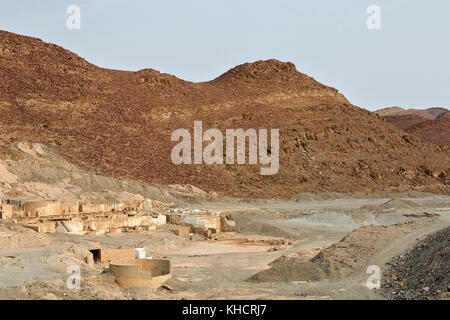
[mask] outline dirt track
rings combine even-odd
[[[448,264],[442,243],[436,244],[446,233],[433,235],[406,254],[421,239],[450,225],[450,150],[448,144],[449,117],[431,118],[404,131],[387,123],[380,116],[351,104],[338,90],[320,83],[300,71],[291,63],[272,59],[239,65],[210,81],[194,83],[151,69],[133,72],[100,68],[61,47],[33,38],[0,31],[0,195],[2,210],[0,225],[0,299],[331,299],[432,298],[437,287],[442,288]],[[280,159],[276,175],[260,175],[261,164],[244,165],[219,163],[210,165],[177,165],[170,159],[175,142],[170,139],[174,130],[183,128],[192,133],[194,121],[202,121],[204,129],[279,129],[279,145],[267,152]],[[113,207],[83,211],[82,207],[97,203],[125,202],[145,198],[148,213],[184,213],[186,209],[211,209],[227,213],[211,228],[203,221],[203,235],[195,234],[191,239],[175,235],[165,222],[109,228],[88,225],[91,214],[116,212]],[[115,283],[108,263],[94,263],[90,249],[99,246],[108,249],[148,247],[154,257],[166,257],[173,262],[173,277],[164,289],[122,289]],[[40,234],[17,224],[35,219],[26,227],[36,228],[46,216],[26,211],[21,200],[69,200],[76,209],[66,211],[83,220],[78,234],[107,234],[103,236],[76,235],[61,222],[63,210],[55,210],[52,234]],[[384,279],[394,272],[410,282],[390,282],[396,293],[384,292],[384,296],[366,286],[368,266],[379,267]],[[80,291],[66,288],[67,269],[70,265],[80,267],[82,280]],[[439,262],[424,278],[431,283],[423,294],[416,280],[422,276],[416,265],[432,260]],[[220,233],[222,224],[227,228],[228,218],[236,223],[237,231]],[[402,129],[417,122],[417,117],[402,119]],[[120,219],[135,215],[134,209],[120,211]],[[392,257],[403,255],[402,264],[392,266]],[[422,254],[422,246],[429,247],[433,255]],[[214,232],[215,240],[205,240],[208,232]],[[205,148],[207,140],[198,144]],[[391,269],[384,268],[390,260]],[[441,112],[435,108],[426,112]]]
[[[225,234],[222,239],[214,241],[188,240],[165,231],[138,233],[128,233],[104,237],[93,237],[58,234],[49,235],[52,247],[24,249],[0,249],[0,260],[0,298],[5,299],[23,298],[28,299],[120,299],[222,299],[226,298],[247,299],[383,299],[375,290],[369,290],[365,285],[368,275],[366,269],[368,265],[378,265],[383,271],[385,263],[394,256],[413,246],[418,240],[450,224],[450,197],[445,196],[407,198],[402,203],[415,203],[415,208],[394,208],[380,212],[351,213],[345,214],[341,209],[351,202],[354,208],[349,210],[358,211],[357,207],[383,205],[390,199],[342,199],[304,202],[263,200],[259,201],[230,200],[226,202],[206,203],[197,207],[205,206],[223,208],[227,204],[229,208],[260,206],[264,209],[250,211],[244,208],[232,214],[244,226],[240,233]],[[314,281],[300,281],[251,283],[246,280],[262,271],[269,269],[273,261],[283,256],[295,256],[306,261],[322,250],[335,243],[340,246],[339,241],[354,229],[358,229],[353,235],[351,243],[370,240],[370,232],[360,239],[358,228],[368,224],[390,224],[385,235],[382,227],[378,227],[375,237],[389,237],[389,244],[376,245],[367,257],[367,250],[362,264],[352,272],[346,273],[344,277]],[[111,274],[104,272],[104,267],[97,265],[89,267],[71,252],[72,247],[90,242],[111,248],[142,246],[150,246],[153,256],[168,257],[173,263],[173,278],[169,283],[174,290],[120,289],[113,281]],[[66,266],[74,263],[81,266],[83,279],[80,291],[72,291],[65,288]],[[291,240],[281,245],[272,237],[281,232]],[[426,212],[437,213],[441,216],[417,218],[411,215]],[[401,235],[395,237],[395,227],[391,223],[400,223]],[[252,229],[249,221],[259,220],[264,227],[256,225]]]

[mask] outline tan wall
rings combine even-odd
[[[115,259],[134,259],[134,249],[101,249],[100,252],[100,257],[99,257],[101,262],[108,262]]]
[[[40,222],[39,225],[39,232],[46,233],[53,233],[56,231],[57,223],[52,221],[48,221],[46,222]]]
[[[62,207],[63,213],[67,215],[71,214],[75,214],[79,213],[79,206],[78,202],[64,202],[66,203],[62,203]]]
[[[83,234],[84,230],[84,221],[80,218],[75,218],[77,219],[72,219],[69,221],[64,221],[67,226],[71,229],[71,233],[78,234]]]
[[[12,205],[4,204],[3,205],[1,210],[1,214],[0,218],[4,220],[11,220],[13,212],[13,208]]]
[[[56,201],[28,201],[25,205],[24,212],[26,217],[41,217],[57,215],[62,215],[63,213],[62,206],[60,202]]]
[[[107,231],[111,229],[131,228],[144,227],[148,230],[152,227],[167,224],[167,217],[163,213],[156,216],[151,214],[142,214],[139,209],[134,210],[140,206],[147,208],[152,207],[152,200],[146,199],[138,202],[102,204],[82,203],[71,201],[63,202],[47,200],[21,202],[23,203],[22,219],[18,217],[19,211],[14,210],[14,217],[19,219],[19,222],[28,224],[39,228],[40,232],[55,232],[58,222],[52,221],[52,217],[58,216],[71,215],[64,222],[66,231],[76,234],[84,234],[87,232],[94,232]],[[6,212],[1,216],[10,217],[11,215]],[[142,206],[145,201],[146,205]],[[46,217],[48,219],[41,219]]]
[[[176,229],[172,230],[174,234],[180,236],[184,237],[188,237],[191,231],[191,227],[187,226],[188,227],[180,227]]]

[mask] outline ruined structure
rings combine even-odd
[[[85,234],[100,235],[108,232],[117,233],[123,230],[149,230],[159,225],[166,224],[166,215],[155,213],[152,209],[152,202],[149,198],[144,200],[126,203],[107,203],[97,204],[91,203],[69,202],[49,200],[30,201],[10,200],[2,200],[0,211],[2,219],[21,224],[38,232],[52,233],[55,232],[68,232],[76,234]]]
[[[208,211],[177,209],[171,209],[155,206],[151,199],[136,200],[124,203],[87,203],[50,200],[31,200],[27,201],[14,199],[2,199],[0,203],[0,216],[2,220],[20,224],[37,232],[48,233],[60,232],[84,235],[102,235],[108,233],[120,233],[124,231],[147,231],[154,230],[159,226],[170,223],[181,227],[175,234],[182,236],[187,236],[191,233],[203,234],[208,237],[213,237],[221,232],[234,231],[234,223],[219,211]]]
[[[111,261],[110,266],[112,271],[115,276],[115,281],[121,288],[134,287],[146,287],[157,288],[172,277],[172,268],[170,260],[160,259],[121,259],[123,260]]]

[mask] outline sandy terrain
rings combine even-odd
[[[442,143],[448,141],[448,117],[440,117],[438,109],[428,109],[427,121],[417,124],[412,135],[388,123],[375,114],[351,104],[337,89],[324,85],[298,70],[294,64],[273,59],[241,64],[210,81],[194,83],[151,69],[124,71],[99,68],[64,48],[32,38],[0,30],[0,299],[357,299],[440,298],[447,289],[448,267],[446,232],[450,222],[450,149]],[[280,160],[277,175],[260,175],[261,163],[249,165],[216,163],[211,165],[179,165],[170,160],[176,142],[171,140],[174,130],[182,128],[190,131],[195,121],[201,120],[205,129],[279,129],[279,150],[271,149],[266,151]],[[95,260],[92,251],[101,249],[131,249],[147,247],[154,258],[170,259],[173,267],[172,278],[157,289],[119,288],[108,263]],[[370,270],[379,270],[383,291],[367,287]],[[73,268],[80,270],[81,288],[72,290],[66,283]],[[437,263],[424,276],[416,266],[431,265],[430,261]],[[400,111],[395,108],[384,110],[383,114]],[[428,291],[424,289],[420,279],[426,279]],[[408,124],[418,119],[408,118]]]
[[[409,198],[362,198],[358,196],[341,195],[339,199],[298,201],[231,199],[227,201],[210,202],[189,206],[224,208],[242,207],[241,212],[230,213],[241,228],[239,232],[223,233],[218,240],[192,240],[172,234],[167,227],[151,232],[135,232],[97,237],[73,235],[58,233],[48,235],[50,246],[28,248],[0,249],[0,299],[227,299],[384,299],[376,290],[369,290],[365,284],[368,277],[366,270],[369,265],[378,265],[383,270],[392,257],[412,248],[418,240],[450,224],[450,196],[416,194]],[[173,262],[173,277],[168,283],[171,288],[147,289],[121,289],[115,284],[107,264],[87,264],[80,249],[99,245],[105,248],[118,248],[149,247],[153,257],[167,257]],[[70,264],[80,266],[82,276],[81,289],[72,291],[66,288],[67,268]],[[282,270],[287,263],[293,267],[289,273],[272,275],[271,270]],[[263,281],[249,281],[254,275],[267,273]]]

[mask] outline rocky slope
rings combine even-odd
[[[242,64],[209,82],[193,83],[150,69],[133,72],[104,69],[95,66],[63,48],[32,38],[0,31],[0,146],[0,158],[7,157],[9,145],[19,142],[41,143],[55,149],[69,162],[95,173],[122,178],[128,178],[155,184],[191,184],[208,191],[214,190],[223,194],[252,197],[288,197],[300,192],[399,191],[426,187],[434,191],[448,192],[450,175],[449,151],[418,139],[388,124],[376,115],[353,105],[335,89],[319,83],[312,78],[297,71],[293,64],[272,60]],[[193,120],[203,120],[203,130],[216,127],[224,133],[226,128],[280,129],[280,168],[277,175],[260,176],[260,165],[173,165],[170,154],[176,142],[171,142],[171,133],[178,128],[184,128],[193,133]]]
[[[421,241],[413,248],[404,254],[391,260],[384,273],[381,284],[382,289],[381,293],[387,298],[397,300],[450,299],[450,285],[448,281],[450,276],[450,267],[449,263],[450,253],[450,227],[429,236],[425,239]]]
[[[407,132],[424,140],[429,141],[437,145],[443,145],[450,147],[450,113],[446,113],[441,115],[435,119],[421,122],[406,129]]]
[[[413,115],[421,117],[430,120],[434,119],[445,114],[449,112],[449,110],[445,108],[438,107],[434,107],[426,109],[404,109],[400,107],[388,107],[374,112],[382,117],[393,116],[400,116]]]
[[[402,129],[415,136],[440,146],[450,146],[450,122],[449,124],[450,111],[444,108],[414,109],[410,109],[406,110],[399,107],[392,107],[379,110],[375,112],[386,121],[397,127]]]
[[[409,114],[407,115],[392,115],[384,116],[383,119],[397,127],[401,129],[405,130],[415,125],[423,122],[428,121],[428,119],[424,117],[413,114]]]

